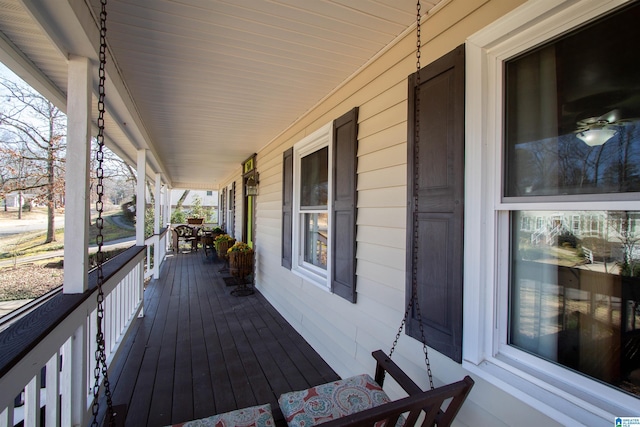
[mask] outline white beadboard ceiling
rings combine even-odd
[[[130,161],[135,161],[137,147],[149,148],[149,176],[161,171],[172,187],[215,189],[222,180],[239,170],[241,162],[264,146],[364,65],[415,22],[416,0],[108,0],[107,9],[108,44],[119,82],[107,96],[111,113],[106,122],[109,146]],[[97,30],[95,19],[99,15],[100,0],[0,0],[0,60],[48,96],[64,103],[67,87],[67,55],[78,54],[95,57]],[[423,14],[442,0],[421,1]]]

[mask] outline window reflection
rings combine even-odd
[[[304,221],[304,261],[311,264],[326,270],[327,266],[327,247],[328,225],[328,215],[325,213],[303,213]]]
[[[640,273],[640,212],[622,211],[567,211],[563,212],[520,211],[512,213],[512,232],[510,298],[510,320],[509,343],[521,349],[580,372],[636,395],[640,395]]]
[[[506,61],[505,66],[505,196],[512,197],[575,194],[594,194],[640,192],[640,105],[638,71],[640,67],[640,56],[629,53],[635,51],[640,29],[637,23],[640,16],[640,3],[636,3],[607,17]]]
[[[301,165],[300,207],[312,207],[327,206],[328,194],[328,146],[317,151],[302,158]]]

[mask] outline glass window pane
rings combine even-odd
[[[301,158],[301,171],[300,204],[301,208],[327,206],[328,194],[328,146]]]
[[[640,395],[637,377],[640,373],[640,234],[635,230],[640,212],[620,211],[598,211],[544,212],[520,211],[512,213],[511,224],[512,235],[511,256],[509,344],[518,348],[577,371],[636,395]],[[524,229],[521,224],[535,222],[537,227],[531,230]]]
[[[629,54],[637,50],[636,41],[640,39],[640,2],[593,24],[589,25],[505,63],[505,196],[513,197],[576,194],[595,194],[633,192],[640,191],[640,61],[640,55]]]
[[[327,248],[328,226],[328,213],[306,213],[302,215],[304,220],[304,261],[326,270],[327,268]]]

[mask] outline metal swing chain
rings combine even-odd
[[[105,86],[106,44],[106,6],[107,0],[101,0],[100,25],[99,80],[98,119],[98,133],[96,137],[98,145],[96,156],[97,165],[96,172],[97,183],[96,187],[97,197],[96,205],[97,217],[96,221],[97,231],[96,241],[97,247],[96,257],[97,267],[97,308],[95,365],[94,372],[93,399],[92,411],[93,419],[92,426],[99,426],[98,418],[100,387],[100,379],[103,378],[104,390],[107,403],[107,417],[109,424],[113,426],[113,406],[106,360],[105,338],[103,332],[104,310],[104,293],[103,288],[104,280],[103,265],[104,261],[103,244],[103,200],[104,191],[103,182],[104,172],[102,167],[104,156],[103,152],[104,142]]]
[[[415,304],[416,315],[420,333],[420,339],[423,345],[423,351],[431,390],[434,389],[433,377],[431,369],[421,312],[417,291],[418,285],[417,281],[418,269],[418,243],[419,239],[418,224],[418,216],[414,211],[413,222],[413,244],[412,287],[411,296],[396,336],[389,353],[389,358],[393,355],[399,339],[405,326],[413,307]],[[420,86],[421,82],[420,78],[421,62],[421,7],[420,0],[418,0],[416,7],[417,11],[416,16],[416,81],[415,89],[414,150],[414,184],[413,205],[416,210],[418,207],[419,177],[419,156],[420,116]]]

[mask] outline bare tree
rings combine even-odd
[[[182,206],[188,195],[190,191],[188,188],[187,190],[185,190],[177,202],[176,205],[175,209],[177,210],[182,208]]]
[[[120,199],[129,194],[135,191],[137,176],[133,168],[105,146],[103,149],[103,180],[105,196],[109,196],[105,193],[114,191],[120,194]],[[97,161],[94,157],[98,147],[97,141],[94,137],[92,140],[92,153],[90,163],[90,187],[91,189],[90,196],[92,203],[96,201],[97,195],[95,191],[95,187],[97,183]],[[113,201],[119,197],[111,197]]]
[[[1,154],[16,173],[2,182],[2,193],[17,192],[35,192],[35,202],[45,202],[47,209],[47,233],[45,243],[55,241],[55,204],[63,201],[64,191],[64,168],[66,149],[66,116],[52,103],[28,86],[16,83],[4,78],[0,78],[0,88],[4,102],[0,103],[0,128],[4,130],[0,144],[2,148]]]

